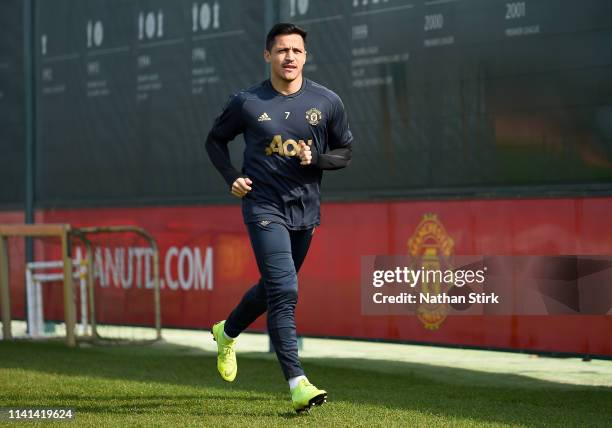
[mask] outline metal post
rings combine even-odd
[[[25,224],[34,224],[34,218],[35,170],[35,133],[36,129],[35,116],[35,94],[34,89],[35,85],[34,72],[34,56],[35,44],[33,35],[35,34],[34,21],[34,0],[24,0],[23,5],[23,55],[24,89],[25,123],[25,219]],[[26,237],[25,242],[25,249],[26,263],[33,261],[34,251],[32,237]]]
[[[153,258],[154,292],[155,316],[155,320],[156,336],[157,340],[161,340],[161,319],[160,296],[160,291],[159,268],[159,254],[157,245],[154,240],[150,239],[149,241],[153,248]]]
[[[61,239],[64,280],[64,307],[66,331],[66,341],[67,345],[72,347],[76,345],[75,330],[76,319],[72,272],[72,262],[69,245],[68,229],[65,229],[65,233],[63,233]]]
[[[25,189],[24,202],[25,224],[34,224],[34,209],[35,175],[34,157],[35,151],[35,131],[34,70],[34,13],[33,0],[24,0],[22,11],[23,64],[24,106],[25,160],[24,158],[25,166]],[[34,261],[34,252],[33,239],[30,237],[25,237],[25,264]]]
[[[8,238],[0,235],[0,294],[3,330],[3,337],[4,341],[12,339],[11,328],[11,311],[10,298],[8,260]]]
[[[92,247],[91,242],[83,237],[82,238],[86,247],[87,269],[87,284],[89,300],[89,306],[91,330],[91,335],[93,338],[97,338],[96,319],[95,307],[94,290],[94,269]]]
[[[277,19],[278,2],[271,0],[265,0],[264,5],[264,30],[262,43],[262,47],[265,47],[265,38],[268,32]],[[270,74],[270,65],[263,61],[264,67],[264,79],[269,78]]]

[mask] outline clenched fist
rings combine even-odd
[[[249,178],[243,177],[239,177],[233,182],[231,189],[231,194],[239,198],[244,197],[251,189],[252,182]]]
[[[310,165],[312,161],[312,154],[310,146],[309,146],[303,142],[299,143],[300,150],[298,155],[300,159],[301,160],[300,165]]]

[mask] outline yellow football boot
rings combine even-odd
[[[236,339],[230,340],[225,337],[224,332],[224,328],[225,320],[213,324],[212,333],[214,339],[217,343],[218,352],[217,361],[217,369],[223,379],[228,382],[233,382],[237,374],[237,366],[236,355],[234,349]]]
[[[295,388],[291,391],[293,408],[299,414],[307,412],[314,406],[319,406],[325,403],[327,399],[327,392],[324,390],[320,390],[313,385],[306,379],[302,379]]]

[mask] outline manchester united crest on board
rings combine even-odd
[[[435,214],[424,214],[420,223],[407,243],[408,249],[408,254],[418,260],[418,265],[412,269],[452,269],[450,263],[453,253],[454,241],[449,235],[443,225]],[[427,304],[419,304],[417,311],[417,316],[427,330],[438,330],[447,317],[448,309],[448,304]],[[422,292],[438,294],[449,292],[448,285],[439,281],[432,282],[421,282],[420,287]]]
[[[322,118],[322,114],[321,111],[316,108],[311,108],[306,112],[306,116],[305,116],[309,124],[314,126],[318,124]]]

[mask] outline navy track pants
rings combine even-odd
[[[298,298],[298,285],[297,274],[307,253],[312,237],[313,229],[294,231],[279,223],[263,221],[247,224],[248,232],[261,276],[257,284],[247,291],[238,305],[230,314],[225,324],[225,332],[232,337],[236,337],[261,315],[267,311],[267,319],[268,331],[284,375],[286,379],[305,374],[299,361],[295,317],[295,308]]]

